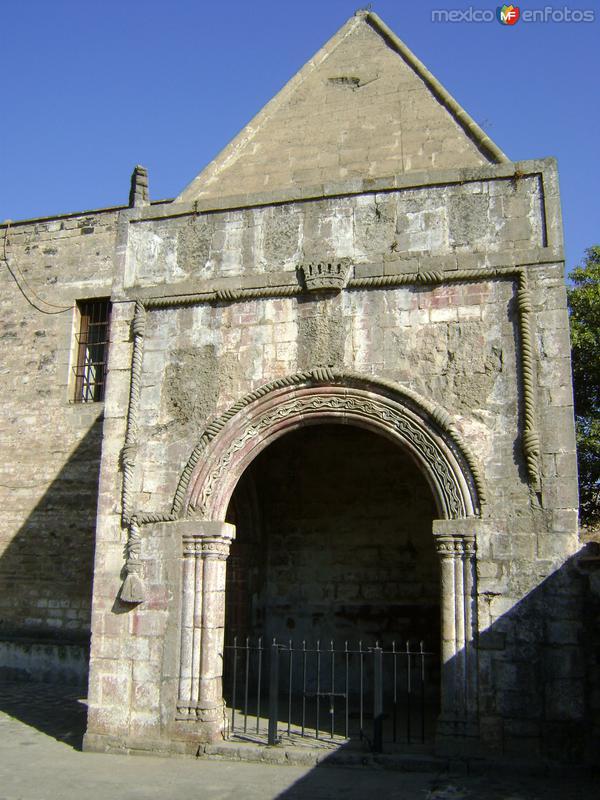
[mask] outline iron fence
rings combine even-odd
[[[371,646],[361,643],[352,647],[346,642],[339,648],[332,641],[327,644],[273,640],[266,644],[262,638],[235,638],[225,649],[224,685],[229,711],[229,737],[248,738],[275,746],[285,737],[337,742],[354,739],[363,740],[374,752],[381,752],[385,745],[425,743],[431,730],[435,709],[439,679],[437,654],[425,649],[423,641],[415,644],[408,641],[399,646],[394,641],[386,648],[378,642]]]

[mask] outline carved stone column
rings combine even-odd
[[[436,546],[440,557],[441,621],[441,651],[442,673],[441,698],[441,715],[443,719],[454,719],[457,712],[457,700],[455,688],[456,681],[455,677],[456,663],[454,659],[457,647],[455,618],[456,614],[456,599],[455,542],[452,536],[441,535],[436,538]]]
[[[475,532],[469,529],[469,519],[456,520],[434,520],[433,530],[441,565],[441,652],[442,668],[441,691],[441,713],[438,722],[438,740],[449,738],[455,739],[475,734],[477,719],[477,656],[474,640],[476,630],[474,560],[475,556]]]
[[[223,709],[222,684],[224,633],[226,560],[229,554],[230,545],[235,535],[235,526],[226,523],[196,520],[181,521],[183,545],[181,629],[179,684],[176,718],[179,722],[200,723],[193,725],[178,724],[179,732],[196,736],[200,740],[215,740],[223,729]]]

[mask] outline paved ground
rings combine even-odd
[[[85,719],[85,706],[76,692],[37,684],[0,684],[0,800],[210,800],[350,800],[473,800],[599,800],[600,783],[575,775],[567,779],[520,777],[504,770],[485,776],[418,774],[336,767],[308,768],[208,761],[106,755],[80,752]]]

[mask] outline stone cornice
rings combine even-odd
[[[124,209],[121,213],[121,219],[131,223],[135,223],[181,216],[237,210],[367,194],[381,193],[477,182],[512,179],[517,180],[536,175],[541,176],[544,187],[546,183],[555,184],[556,160],[551,158],[487,165],[475,167],[417,171],[392,175],[382,178],[355,178],[322,184],[264,192],[203,199],[192,202],[172,202],[134,209]],[[548,196],[558,196],[558,189],[552,186]]]

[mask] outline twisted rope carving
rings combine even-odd
[[[347,285],[347,289],[384,288],[397,287],[407,285],[433,285],[441,283],[468,282],[477,280],[511,276],[520,271],[516,268],[509,267],[505,268],[482,268],[466,270],[457,270],[450,272],[430,271],[409,273],[394,275],[350,279]]]
[[[277,297],[292,297],[303,293],[302,287],[295,285],[285,286],[264,287],[247,289],[230,289],[226,288],[204,293],[185,295],[176,295],[158,298],[150,298],[144,301],[145,309],[162,309],[176,307],[183,307],[216,302],[234,302],[252,299],[265,299]]]
[[[398,287],[403,285],[414,284],[416,281],[416,272],[409,274],[396,275],[360,278],[354,278],[349,280],[346,288],[350,289],[383,288]]]
[[[433,419],[440,427],[445,428],[449,428],[453,426],[453,422],[449,414],[440,406],[436,406],[431,413]]]
[[[132,514],[131,503],[131,489],[135,465],[138,428],[138,420],[140,396],[144,338],[145,333],[146,313],[143,303],[138,300],[135,305],[135,311],[132,323],[133,344],[130,386],[125,441],[121,456],[121,462],[123,473],[122,498],[122,522],[124,526],[128,525]]]
[[[420,272],[416,274],[416,281],[422,284],[441,283],[444,279],[443,273],[439,272],[433,271],[431,272]]]
[[[125,441],[121,454],[121,465],[123,474],[122,485],[122,498],[121,521],[123,526],[128,526],[128,533],[126,545],[126,573],[120,596],[124,602],[139,603],[144,599],[144,588],[140,574],[141,566],[139,560],[141,549],[141,541],[139,533],[139,520],[132,515],[132,506],[131,497],[137,450],[138,421],[146,316],[144,305],[138,300],[135,305],[134,317],[132,321],[133,347],[128,411],[127,417]]]
[[[136,515],[140,525],[175,521],[179,517],[172,513],[162,513],[143,512]]]
[[[320,382],[333,382],[335,378],[335,374],[333,369],[327,366],[323,367],[315,367],[312,371],[312,375],[315,381]]]
[[[217,299],[221,300],[236,301],[241,301],[249,299],[262,299],[278,297],[290,297],[299,295],[303,293],[302,287],[298,285],[282,286],[258,288],[249,289],[223,290],[217,291]]]
[[[521,343],[521,365],[523,389],[524,420],[523,447],[530,481],[535,490],[539,488],[539,440],[536,429],[535,397],[534,392],[534,354],[529,314],[532,310],[531,296],[529,291],[527,274],[525,270],[520,270],[518,277],[517,303],[519,312]]]

